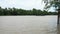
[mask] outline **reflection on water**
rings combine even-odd
[[[57,26],[57,34],[60,34],[60,24],[58,25]]]
[[[57,16],[0,16],[0,34],[57,34],[57,29],[59,28],[57,27]],[[59,30],[58,30],[59,31]],[[59,32],[58,32],[59,33]]]

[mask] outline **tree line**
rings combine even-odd
[[[45,10],[41,11],[43,10],[39,10],[34,8],[31,10],[27,10],[14,8],[4,8],[0,7],[0,15],[57,15],[57,12],[49,12]]]

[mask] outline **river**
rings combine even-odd
[[[58,29],[57,24],[57,15],[51,15],[49,16],[0,16],[0,34],[57,34]]]

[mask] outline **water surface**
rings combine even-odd
[[[53,16],[55,15],[51,16],[0,16],[0,34],[57,34],[57,16]]]

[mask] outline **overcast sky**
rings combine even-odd
[[[7,7],[8,9],[8,7],[12,8],[12,7],[25,9],[29,10],[34,8],[43,10],[44,6],[44,2],[43,4],[42,0],[0,0],[0,6],[4,8]],[[51,10],[52,10],[52,9],[51,8]]]
[[[13,7],[26,9],[30,9],[34,8],[39,9],[43,9],[44,5],[45,4],[40,1],[42,0],[0,0],[0,6],[3,7]]]

